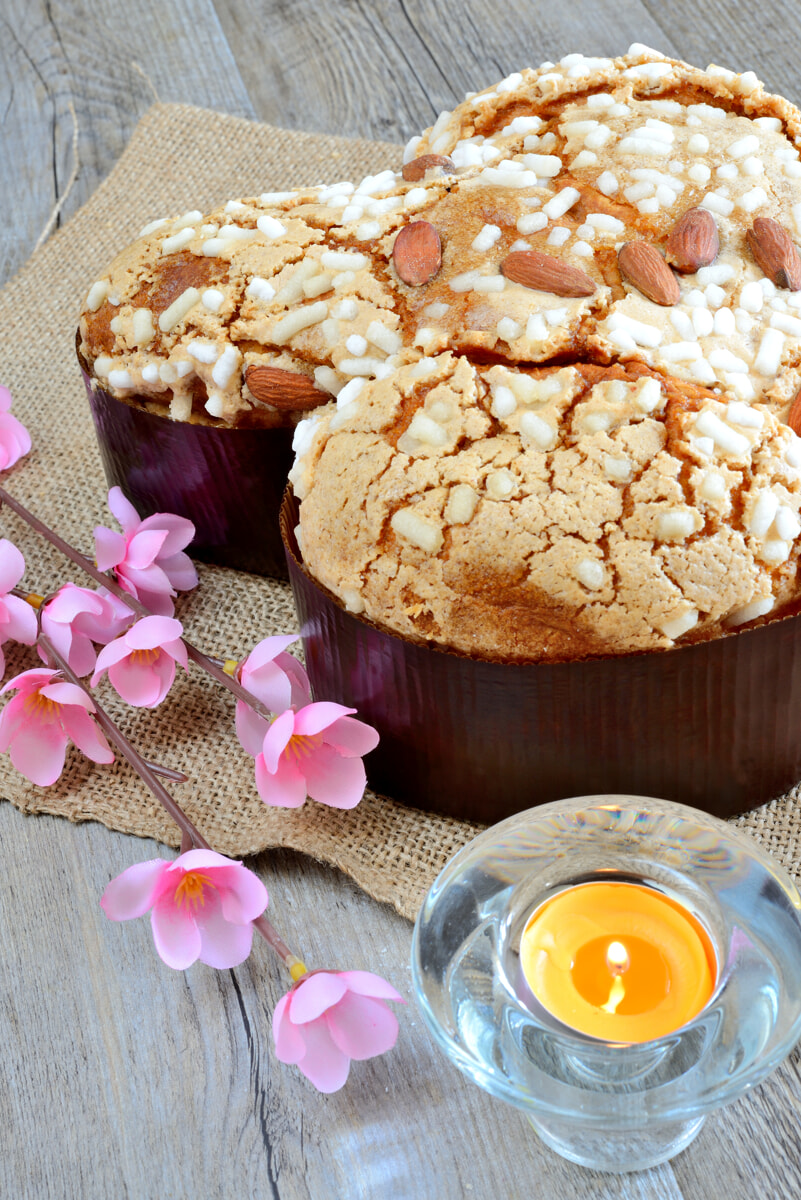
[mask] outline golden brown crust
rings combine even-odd
[[[120,398],[142,396],[174,417],[234,424],[285,420],[292,400],[320,389],[337,400],[300,425],[294,479],[301,498],[301,540],[307,566],[347,604],[404,633],[477,653],[513,658],[564,658],[669,646],[778,611],[796,596],[800,451],[793,432],[778,424],[801,386],[801,295],[781,286],[795,277],[769,271],[753,251],[755,222],[776,221],[790,241],[801,234],[801,116],[786,100],[766,95],[755,77],[714,68],[701,71],[637,46],[615,61],[570,55],[469,97],[406,148],[407,177],[392,169],[366,180],[230,202],[207,216],[192,212],[149,228],[89,291],[81,322],[82,349],[98,381]],[[246,381],[301,377],[274,406],[250,390]],[[705,215],[684,223],[678,275],[665,262],[666,241],[690,209]],[[623,272],[618,252],[626,242],[646,245]]]

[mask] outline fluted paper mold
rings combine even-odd
[[[232,429],[173,421],[119,400],[91,383],[86,371],[82,371],[108,485],[118,485],[143,517],[162,510],[186,517],[196,525],[196,537],[187,550],[193,557],[257,574],[286,578],[286,564],[278,527],[281,498],[292,459],[292,429]]]
[[[787,791],[801,776],[801,615],[789,616],[709,642],[664,651],[563,663],[513,664],[472,658],[407,640],[349,612],[303,569],[293,531],[297,521],[297,503],[288,492],[281,512],[281,526],[314,696],[353,707],[381,734],[378,748],[365,759],[369,783],[377,791],[409,805],[483,823],[492,823],[537,804],[581,794],[618,793],[659,796],[726,817],[751,809]]]

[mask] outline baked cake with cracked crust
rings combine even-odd
[[[298,427],[292,482],[301,501],[299,539],[307,569],[350,608],[402,634],[479,655],[531,661],[666,648],[784,612],[797,599],[801,452],[791,405],[801,382],[801,261],[794,240],[801,232],[801,114],[783,99],[766,94],[756,77],[712,66],[704,72],[637,45],[617,60],[568,56],[474,94],[407,147],[404,166],[361,180],[262,196],[152,224],[89,290],[81,320],[81,351],[99,385],[120,399],[207,424],[271,426],[313,411]]]

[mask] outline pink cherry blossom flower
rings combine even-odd
[[[119,921],[136,918],[151,910],[151,924],[156,950],[166,965],[182,971],[198,960],[219,970],[236,966],[247,958],[251,950],[254,920],[264,912],[268,903],[267,890],[255,874],[243,865],[211,850],[193,849],[172,860],[156,859],[137,864],[125,870],[107,885],[100,903],[109,919]]]
[[[284,650],[298,638],[295,634],[267,637],[254,648],[238,669],[238,678],[242,685],[274,713],[282,713],[289,707],[300,708],[312,701],[308,677],[300,662]],[[236,729],[239,740],[245,750],[255,758],[261,754],[265,735],[270,724],[243,701],[238,701],[236,708]]]
[[[362,798],[366,782],[366,775],[361,756],[374,749],[379,740],[377,732],[370,726],[349,716],[356,711],[335,703],[319,702],[307,705],[296,713],[291,708],[275,718],[264,737],[261,753],[256,758],[256,781],[259,794],[266,804],[293,808],[302,805],[307,795],[322,803],[345,809],[354,807]]]
[[[31,450],[31,438],[25,426],[9,412],[12,402],[11,392],[6,388],[0,385],[0,470],[8,469]]]
[[[108,494],[109,507],[123,529],[122,534],[101,526],[94,529],[97,566],[102,570],[113,569],[118,583],[155,614],[171,617],[174,610],[172,599],[178,591],[194,588],[198,582],[197,573],[189,557],[181,551],[194,538],[195,528],[190,521],[174,514],[158,513],[142,520],[118,487],[113,487]]]
[[[387,1000],[405,1003],[402,997],[381,977],[366,971],[333,972],[317,971],[303,977],[279,1002],[273,1014],[273,1033],[277,1058],[283,1063],[297,1064],[302,1073],[321,1091],[327,1093],[339,1090],[347,1080],[351,1060],[362,1060],[383,1054],[394,1046],[398,1031],[397,1018],[387,1006]]]
[[[12,689],[18,692],[5,706],[0,714],[0,752],[9,751],[12,763],[18,771],[40,787],[50,785],[58,779],[64,767],[67,746],[71,740],[93,762],[112,763],[114,756],[104,736],[90,715],[96,710],[91,698],[78,686],[63,680],[57,671],[46,669],[33,669],[17,675],[0,690],[0,694]]]
[[[0,678],[5,670],[5,661],[2,643],[11,640],[31,646],[35,642],[38,634],[37,620],[34,610],[24,599],[7,594],[18,584],[24,573],[25,565],[23,555],[13,543],[4,538],[0,542]]]
[[[135,619],[134,615],[124,603],[103,589],[99,591],[79,587],[69,581],[41,608],[41,629],[78,677],[90,674],[96,667],[97,654],[94,643],[104,645],[120,635]],[[39,655],[47,662],[45,651],[40,646]]]
[[[160,616],[148,616],[139,620],[120,637],[103,648],[97,658],[96,669],[90,681],[94,688],[106,670],[113,687],[126,702],[136,707],[155,707],[163,701],[174,681],[177,661],[188,671],[187,649],[181,639],[182,627],[177,619]]]

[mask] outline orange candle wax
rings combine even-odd
[[[580,884],[557,894],[533,912],[522,935],[520,953],[522,971],[531,990],[544,1007],[567,1026],[607,1041],[644,1042],[681,1028],[704,1008],[714,989],[718,967],[711,942],[701,923],[687,908],[662,893],[638,884],[612,882]]]

